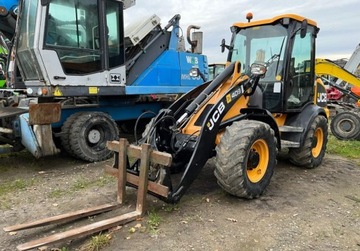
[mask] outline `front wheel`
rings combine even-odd
[[[277,147],[276,140],[274,132],[268,124],[258,121],[245,120],[236,122],[226,128],[220,142],[216,148],[215,175],[219,184],[224,190],[233,195],[250,199],[259,197],[268,185],[273,174],[276,163]]]
[[[105,160],[109,158],[113,155],[113,152],[109,150],[106,146],[107,141],[117,140],[119,136],[119,131],[117,125],[113,119],[107,114],[100,112],[87,112],[81,114],[76,118],[71,127],[69,133],[70,144],[73,155],[77,157],[86,161],[92,162],[96,162]]]
[[[318,166],[322,163],[323,158],[325,154],[328,137],[328,125],[327,120],[324,116],[318,115],[314,120],[306,134],[303,145],[298,148],[289,149],[289,161],[298,166],[309,168],[314,168]]]

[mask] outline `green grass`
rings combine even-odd
[[[158,213],[154,210],[152,210],[148,212],[148,218],[149,216],[147,223],[150,231],[153,232],[157,232],[158,229],[160,225],[161,219],[161,218]]]
[[[6,195],[7,194],[11,192],[15,192],[21,190],[23,190],[35,184],[35,179],[33,178],[31,179],[18,179],[13,181],[5,182],[1,184],[0,185],[0,196]]]
[[[329,135],[328,140],[327,147],[327,151],[325,151],[329,154],[335,154],[346,158],[355,159],[359,159],[359,163],[360,161],[360,141],[350,140],[351,141],[339,140],[332,135]]]
[[[92,187],[103,187],[108,184],[109,184],[116,179],[115,178],[108,175],[104,175],[106,176],[102,176],[95,180],[90,180],[86,179],[83,177],[78,178],[74,183],[71,188],[72,191],[76,191]]]
[[[48,197],[51,198],[59,198],[64,196],[68,194],[68,191],[67,191],[63,189],[54,189],[56,190],[51,190],[53,191],[49,192]]]
[[[109,175],[104,175],[106,176],[101,176],[95,180],[89,180],[83,177],[80,177],[75,180],[73,184],[71,184],[69,189],[55,189],[51,191],[47,194],[48,198],[60,198],[65,196],[69,194],[70,193],[72,194],[78,191],[95,187],[100,188],[112,183],[115,179],[115,178]]]
[[[95,236],[92,236],[88,243],[87,243],[80,248],[80,251],[98,251],[104,248],[110,244],[111,236],[110,234],[99,234]]]

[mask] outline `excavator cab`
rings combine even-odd
[[[315,75],[314,71],[315,49],[315,40],[318,30],[314,22],[310,21],[302,22],[297,16],[283,16],[275,19],[258,22],[236,23],[232,26],[231,30],[233,34],[229,48],[228,62],[240,61],[243,74],[249,75],[250,66],[254,63],[262,63],[267,65],[267,72],[263,78],[259,80],[259,87],[263,96],[255,97],[263,100],[263,108],[273,113],[295,112],[300,110],[308,103],[313,102],[314,98],[314,89]]]

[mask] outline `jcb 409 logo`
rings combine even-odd
[[[327,94],[325,93],[318,93],[317,102],[318,103],[323,103],[327,102]]]
[[[221,102],[219,106],[218,106],[216,110],[213,114],[210,119],[207,123],[207,126],[211,132],[212,128],[213,129],[215,124],[219,119],[221,115],[224,111],[225,110],[225,106],[223,102]]]

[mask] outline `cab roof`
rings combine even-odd
[[[255,21],[245,22],[238,22],[233,24],[233,26],[241,28],[245,28],[250,27],[262,25],[271,24],[275,23],[283,19],[287,19],[286,18],[295,20],[301,22],[305,19],[307,20],[308,24],[313,26],[317,27],[317,23],[316,22],[312,20],[296,14],[285,14],[277,16],[269,19],[264,19]]]

